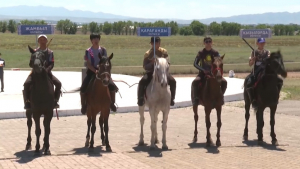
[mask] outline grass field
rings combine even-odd
[[[142,64],[143,56],[145,52],[150,47],[149,43],[150,37],[103,35],[101,41],[101,45],[107,48],[108,53],[114,52],[114,57],[112,61],[113,65],[112,73],[117,73],[137,75],[143,73]],[[56,34],[47,36],[54,39],[49,47],[54,50],[55,60],[55,66],[54,70],[80,71],[83,64],[83,60],[84,50],[90,46],[89,35],[65,35]],[[161,37],[162,41],[161,46],[167,49],[171,58],[172,65],[170,69],[171,73],[182,74],[192,74],[198,72],[193,66],[194,58],[199,50],[203,48],[202,37],[192,36],[173,36],[169,37]],[[236,72],[249,72],[250,68],[247,64],[249,55],[251,51],[249,47],[244,43],[240,37],[236,36],[221,36],[217,37],[213,37],[214,44],[214,48],[222,54],[226,54],[224,61],[224,66],[225,72],[232,69]],[[22,35],[8,34],[0,34],[0,51],[3,57],[6,61],[6,69],[15,68],[28,68],[29,54],[27,45],[35,46],[35,36],[30,35],[20,36]],[[284,37],[273,37],[267,40],[266,48],[272,51],[281,49],[284,59],[286,68],[290,71],[300,71],[300,36],[286,36]],[[254,46],[254,39],[247,40]]]

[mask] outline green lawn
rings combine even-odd
[[[144,70],[140,67],[129,67],[132,66],[141,66],[145,51],[149,49],[150,37],[103,35],[100,44],[107,48],[108,53],[114,52],[113,62],[113,73],[136,74],[141,74]],[[89,35],[65,35],[56,34],[47,36],[54,39],[49,47],[54,50],[55,60],[55,70],[66,70],[79,71],[83,64],[83,60],[84,50],[90,46]],[[170,71],[173,73],[196,73],[197,71],[193,66],[194,59],[198,51],[203,48],[203,37],[191,36],[172,36],[170,37],[161,37],[162,41],[161,46],[168,50],[171,60],[172,65]],[[4,34],[0,33],[0,51],[3,57],[6,61],[6,69],[13,68],[28,68],[29,56],[27,45],[35,47],[35,36],[30,35]],[[225,71],[232,69],[238,72],[247,72],[251,70],[247,64],[251,49],[237,36],[220,36],[218,37],[213,37],[214,44],[214,48],[222,54],[226,54],[224,61],[225,65],[224,67]],[[293,62],[300,62],[300,36],[286,36],[284,37],[273,37],[268,40],[267,49],[274,51],[280,48],[283,54],[287,69],[291,71],[298,71],[300,67],[300,63]],[[254,39],[247,40],[254,46]]]

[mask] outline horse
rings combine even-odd
[[[109,82],[111,78],[111,73],[110,75],[112,65],[111,64],[111,60],[113,57],[113,52],[109,57],[103,56],[99,52],[98,56],[100,59],[98,66],[98,71],[95,76],[95,77],[90,83],[86,93],[87,111],[86,116],[87,114],[87,124],[88,128],[86,138],[85,146],[91,149],[95,148],[94,147],[94,134],[96,130],[96,116],[100,111],[99,123],[101,131],[102,146],[106,146],[106,151],[112,151],[109,143],[108,134],[109,129],[108,122],[110,111],[111,98],[108,86]],[[90,136],[90,130],[91,132],[91,139]],[[104,131],[102,130],[104,125]]]
[[[31,138],[32,116],[34,120],[36,129],[35,131],[36,137],[36,141],[35,154],[39,153],[40,149],[40,145],[39,140],[41,134],[40,123],[40,117],[44,114],[44,121],[43,121],[45,133],[44,138],[44,145],[41,151],[44,151],[44,155],[51,155],[50,148],[49,140],[50,132],[50,124],[53,116],[54,102],[54,87],[52,82],[49,77],[47,72],[44,67],[46,60],[48,52],[47,50],[43,51],[36,51],[28,45],[28,48],[31,54],[31,60],[33,60],[33,67],[31,75],[32,81],[32,85],[30,95],[30,99],[31,109],[26,111],[27,122],[28,130],[28,135],[27,139],[26,150],[31,150]]]
[[[154,68],[153,77],[150,83],[146,89],[145,99],[145,103],[143,106],[139,106],[140,122],[141,128],[139,144],[137,145],[141,146],[144,145],[144,140],[143,127],[145,119],[144,114],[145,106],[149,107],[149,112],[151,119],[151,141],[150,150],[155,150],[155,144],[158,143],[157,131],[157,127],[158,115],[161,110],[163,112],[162,131],[163,131],[162,138],[162,150],[168,150],[168,147],[166,143],[166,135],[168,115],[170,110],[170,106],[171,96],[170,89],[168,86],[167,76],[169,72],[169,65],[168,61],[164,58],[159,58],[155,57],[155,64]]]
[[[281,85],[279,88],[278,81],[278,74],[285,78],[287,77],[287,73],[285,69],[281,53],[279,50],[276,52],[272,52],[269,58],[265,59],[264,63],[265,67],[264,71],[260,73],[258,80],[255,85],[255,89],[254,89],[258,107],[256,111],[257,129],[256,131],[258,135],[258,144],[261,144],[263,141],[263,127],[264,125],[263,114],[266,107],[270,107],[270,119],[271,131],[270,135],[272,138],[272,145],[278,145],[278,143],[274,129],[275,123],[275,115],[277,108],[278,101],[280,93]],[[249,110],[250,108],[251,102],[246,89],[247,77],[244,83],[244,91],[245,113],[245,118],[246,122],[244,130],[244,133],[243,137],[245,141],[248,140],[248,123],[250,116]]]
[[[198,105],[202,105],[204,106],[205,114],[205,119],[207,131],[207,137],[206,146],[210,146],[212,145],[212,141],[210,131],[211,124],[210,119],[210,114],[212,109],[216,109],[217,113],[217,137],[216,146],[221,146],[220,135],[220,129],[222,124],[221,119],[221,114],[223,102],[223,94],[221,90],[221,84],[223,73],[223,60],[225,56],[225,53],[224,55],[220,57],[216,57],[212,58],[212,67],[211,76],[207,74],[205,82],[200,88],[199,99],[199,103],[200,104],[196,105],[193,105],[194,116],[195,126],[193,142],[197,142],[197,137],[198,133],[197,128],[198,118]],[[191,93],[191,97],[192,101],[193,101],[195,97],[194,95],[193,86],[192,85]]]

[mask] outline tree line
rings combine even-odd
[[[109,22],[99,23],[93,22],[86,24],[80,24],[73,22],[68,19],[63,20],[59,20],[56,25],[56,30],[60,31],[61,34],[76,34],[80,30],[82,34],[87,34],[88,32],[97,33],[102,33],[108,35],[114,34],[115,35],[136,35],[137,27],[171,27],[171,35],[177,35],[177,34],[185,36],[194,35],[198,36],[207,35],[217,35],[234,36],[239,35],[240,29],[263,29],[270,28],[276,37],[277,36],[289,35],[291,36],[298,32],[299,36],[300,25],[294,24],[290,24],[286,25],[282,24],[270,25],[266,24],[250,25],[243,25],[238,23],[232,22],[226,22],[224,21],[220,23],[214,22],[207,25],[196,20],[192,21],[189,25],[182,26],[175,21],[165,22],[161,20],[154,22],[142,22],[124,21],[120,21],[111,23]],[[0,21],[0,32],[4,33],[7,31],[14,33],[17,31],[17,25],[33,25],[37,24],[46,26],[47,22],[43,20],[34,21],[28,20],[22,20],[18,23],[13,20],[7,21]]]

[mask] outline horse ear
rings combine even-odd
[[[110,57],[109,55],[109,59],[110,61],[113,57],[113,53],[111,53]]]
[[[35,50],[28,45],[28,48],[31,54],[35,53]]]
[[[101,52],[99,52],[98,55],[99,59],[103,58],[102,57]]]
[[[221,59],[223,60],[225,56],[225,55],[224,53],[222,57],[221,55]]]

